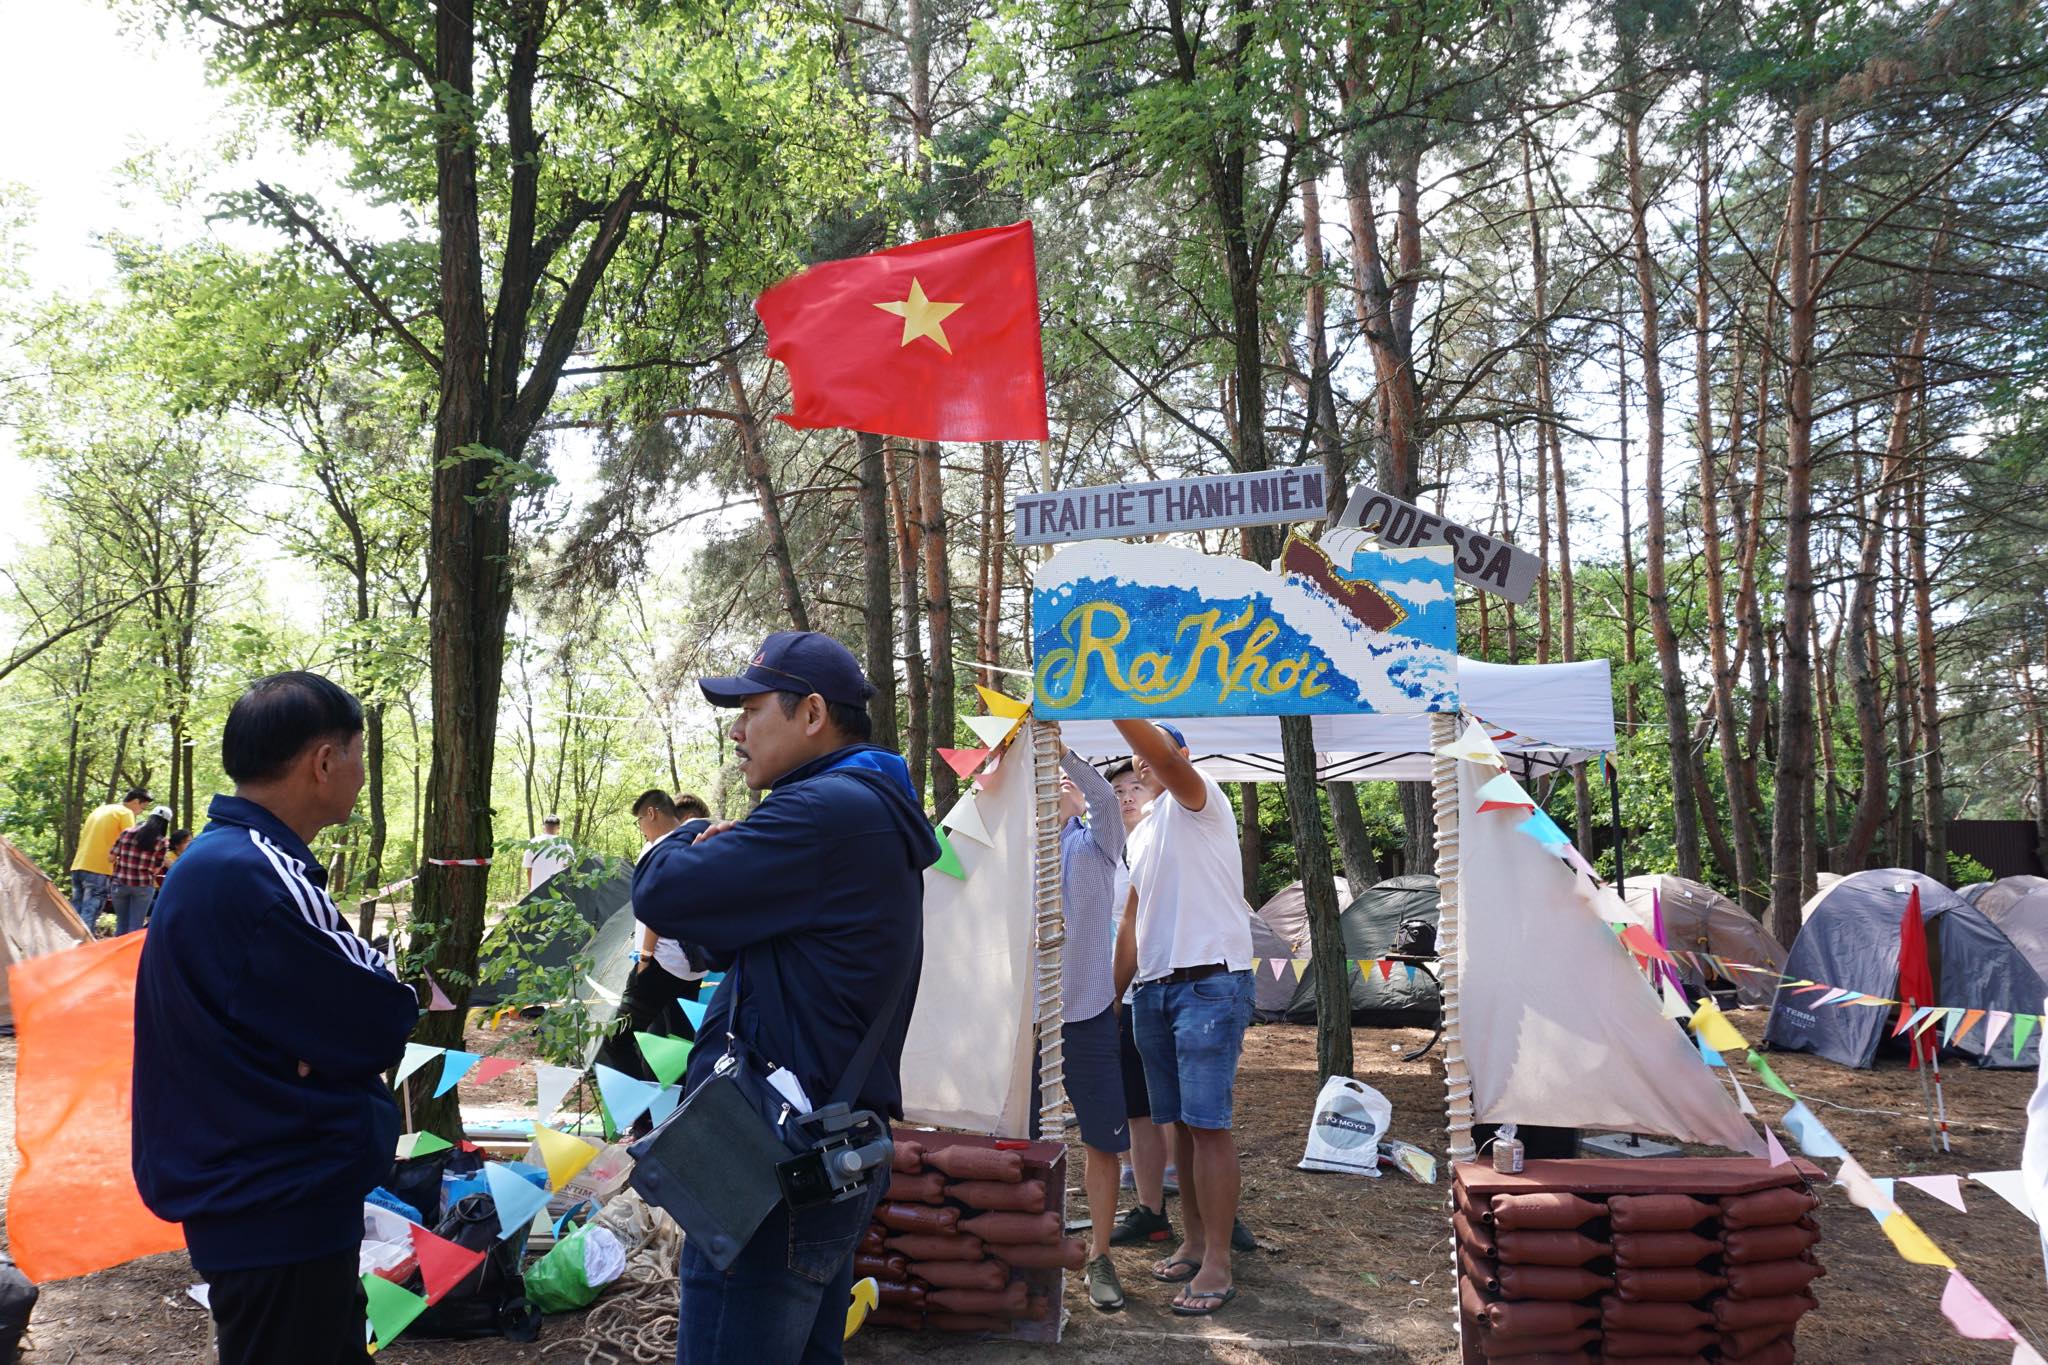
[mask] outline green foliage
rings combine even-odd
[[[1947,855],[1948,863],[1946,880],[1951,887],[1959,888],[1968,885],[1996,880],[1991,869],[1970,855],[1950,850]]]

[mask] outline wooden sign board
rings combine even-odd
[[[1325,478],[1321,468],[1304,468],[1059,490],[1050,493],[1021,495],[1013,500],[1013,541],[1027,546],[1112,537],[1131,537],[1223,527],[1321,520],[1325,515]]]
[[[1334,558],[1324,546],[1293,534],[1273,570],[1238,557],[1212,556],[1172,546],[1107,542],[1066,548],[1038,570],[1033,597],[1035,714],[1046,720],[1163,717],[1386,713],[1403,714],[1455,710],[1458,703],[1454,590],[1448,546],[1362,549]]]
[[[1494,593],[1518,604],[1527,600],[1543,567],[1541,559],[1513,545],[1431,513],[1366,485],[1355,488],[1336,525],[1374,534],[1381,544],[1402,548],[1430,545],[1448,545],[1453,553],[1453,570],[1458,580],[1480,590]]]

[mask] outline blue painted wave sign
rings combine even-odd
[[[1175,531],[1320,520],[1325,517],[1325,477],[1321,468],[1300,468],[1059,490],[1049,493],[1020,495],[1013,500],[1013,541],[1018,544],[1037,545],[1113,537],[1137,537]]]
[[[1444,544],[1452,548],[1452,570],[1457,580],[1520,604],[1527,600],[1543,567],[1541,559],[1507,542],[1438,516],[1369,486],[1355,487],[1335,526],[1367,532],[1381,544],[1402,548]]]

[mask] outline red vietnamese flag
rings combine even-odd
[[[766,290],[755,302],[769,335],[768,352],[789,370],[794,410],[780,419],[797,428],[845,428],[921,440],[1043,440],[1048,435],[1032,230],[1027,221],[913,243],[876,254],[819,264]]]

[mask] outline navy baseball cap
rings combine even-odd
[[[785,631],[768,635],[746,669],[736,676],[699,678],[699,685],[705,698],[716,707],[738,707],[747,697],[768,692],[816,693],[829,702],[863,707],[874,691],[851,652],[836,639],[818,632]]]
[[[1188,746],[1183,734],[1176,726],[1163,722],[1155,722],[1156,727],[1171,739],[1177,747],[1185,751]]]

